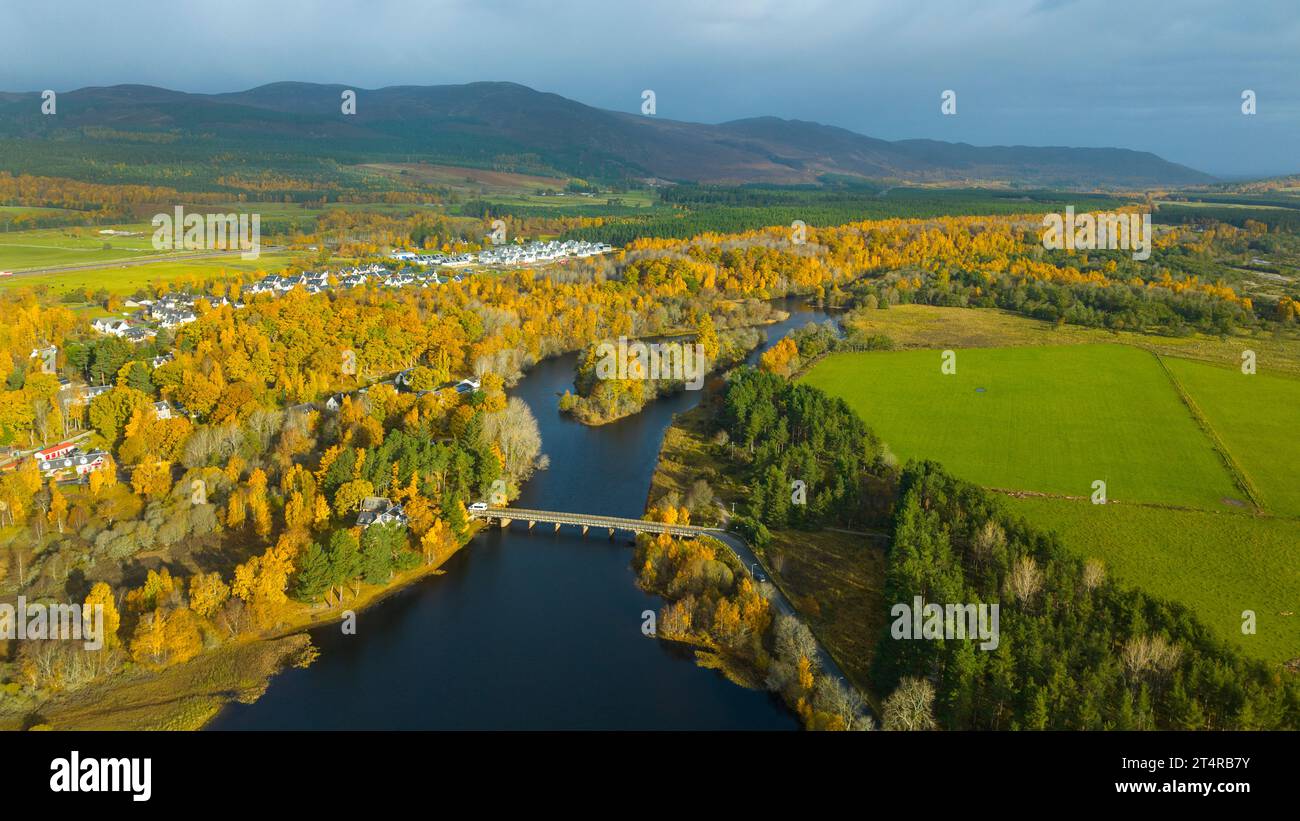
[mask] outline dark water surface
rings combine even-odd
[[[658,609],[662,600],[635,587],[629,539],[591,531],[585,538],[575,529],[538,525],[535,531],[487,529],[444,565],[445,574],[426,579],[357,614],[357,635],[343,635],[337,623],[310,631],[321,657],[307,669],[290,668],[273,678],[263,697],[252,705],[230,704],[208,727],[215,729],[796,729],[798,721],[774,696],[734,686],[717,673],[697,667],[691,653],[641,635],[641,612]],[[537,417],[550,468],[534,475],[516,506],[640,518],[662,438],[674,415],[695,406],[700,392],[686,392],[654,402],[638,415],[605,426],[587,427],[559,415],[556,395],[572,387],[575,355],[565,355],[536,365],[510,393],[527,401]],[[792,301],[788,321],[767,328],[768,346],[792,329],[830,316]]]

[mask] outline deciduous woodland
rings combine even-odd
[[[0,405],[0,440],[14,457],[0,481],[3,594],[104,604],[114,650],[94,655],[63,642],[25,642],[4,661],[5,714],[27,717],[54,693],[101,684],[124,671],[167,668],[234,642],[283,634],[383,588],[432,570],[472,535],[466,506],[503,482],[510,498],[546,460],[534,418],[505,391],[530,365],[561,352],[589,351],[602,340],[690,334],[727,366],[742,359],[756,341],[747,327],[771,321],[767,299],[792,294],[872,313],[905,303],[1000,308],[1057,323],[1180,334],[1287,333],[1298,311],[1290,296],[1258,297],[1190,272],[1213,258],[1294,240],[1260,224],[1158,232],[1152,263],[1141,267],[1121,252],[1045,252],[1037,240],[1039,218],[1012,215],[877,220],[816,229],[794,244],[787,228],[632,241],[612,260],[477,276],[432,288],[245,295],[252,274],[203,280],[197,320],[138,345],[93,333],[86,315],[31,289],[11,288],[0,299],[0,361],[7,369]],[[981,657],[962,643],[881,649],[874,687],[903,694],[885,724],[916,723],[897,711],[933,687],[932,720],[943,727],[1295,727],[1298,704],[1293,683],[1212,643],[1192,614],[1139,593],[1121,591],[1062,554],[1051,537],[1010,520],[983,495],[928,464],[896,468],[886,451],[844,403],[785,380],[829,346],[888,347],[889,339],[852,332],[845,343],[813,330],[769,350],[759,371],[733,375],[716,419],[725,457],[745,475],[752,494],[739,524],[760,547],[766,530],[891,523],[889,586],[899,596],[1005,597],[1008,652]],[[665,636],[685,637],[736,657],[783,695],[811,728],[864,726],[862,706],[852,694],[817,678],[800,625],[780,619],[724,552],[702,541],[643,540],[635,560],[643,584],[673,600],[664,614]],[[568,408],[595,422],[634,412],[661,388],[636,380],[592,381],[590,353],[582,361]],[[104,457],[84,478],[44,476],[30,451],[71,439]],[[0,181],[51,203],[84,195],[31,180]],[[788,479],[810,477],[807,507],[789,507]],[[461,393],[449,385],[471,376],[480,388]],[[52,369],[36,352],[56,346]]]

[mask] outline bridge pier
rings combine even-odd
[[[512,521],[511,519],[503,517],[499,519],[500,525],[502,529],[508,528]]]
[[[535,520],[529,520],[528,523],[528,528],[529,530],[533,529],[536,523]]]
[[[609,526],[608,531],[608,538],[612,541],[614,538],[615,532],[615,528]]]
[[[582,535],[586,535],[590,527],[586,525],[582,525],[581,527]]]
[[[560,531],[561,523],[559,522],[555,522],[554,525],[554,532],[558,533],[559,529]]]

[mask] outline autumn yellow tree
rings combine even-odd
[[[226,510],[225,526],[233,530],[241,528],[246,520],[246,507],[243,491],[235,490],[228,498]]]
[[[131,657],[138,663],[154,666],[161,666],[166,661],[166,617],[162,608],[155,608],[152,612],[144,613],[141,617],[129,646]]]
[[[60,489],[55,479],[51,478],[49,482],[49,489],[50,501],[47,516],[50,524],[56,527],[61,535],[64,531],[64,526],[68,509],[68,501]]]
[[[272,525],[271,513],[267,488],[267,478],[265,472],[260,468],[256,468],[249,475],[247,486],[247,505],[255,533],[264,540],[270,536]]]
[[[189,584],[189,604],[192,611],[201,617],[208,618],[214,617],[220,608],[230,596],[230,587],[222,579],[220,573],[215,571],[205,574],[197,574],[191,577]]]
[[[142,498],[157,499],[166,495],[171,488],[171,463],[164,461],[146,461],[136,466],[131,475],[131,483],[133,491]]]
[[[92,498],[101,499],[118,486],[116,475],[117,470],[116,465],[111,456],[105,456],[101,467],[90,472],[88,478],[88,490]]]
[[[701,316],[696,325],[697,341],[701,348],[707,361],[712,362],[716,360],[721,350],[721,344],[711,315],[706,313]]]
[[[102,607],[102,626],[104,646],[110,648],[118,646],[120,640],[118,634],[121,619],[112,590],[106,582],[97,582],[92,587],[84,602],[84,606],[88,612],[94,613],[96,607]]]
[[[421,548],[426,566],[432,564],[440,557],[444,557],[454,549],[456,545],[455,537],[449,525],[441,519],[436,519],[432,525],[425,533],[421,539]]]
[[[760,368],[783,377],[789,377],[798,362],[798,346],[788,335],[782,339],[760,357]]]
[[[167,663],[182,663],[192,658],[202,650],[202,638],[194,615],[188,608],[179,608],[169,613],[163,630],[164,643]]]

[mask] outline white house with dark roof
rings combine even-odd
[[[361,504],[361,508],[356,520],[357,526],[366,527],[375,524],[395,524],[405,527],[409,520],[401,505],[393,502],[385,497],[366,497]]]
[[[126,319],[115,317],[100,317],[91,322],[91,328],[100,333],[112,336],[122,337],[132,327]]]

